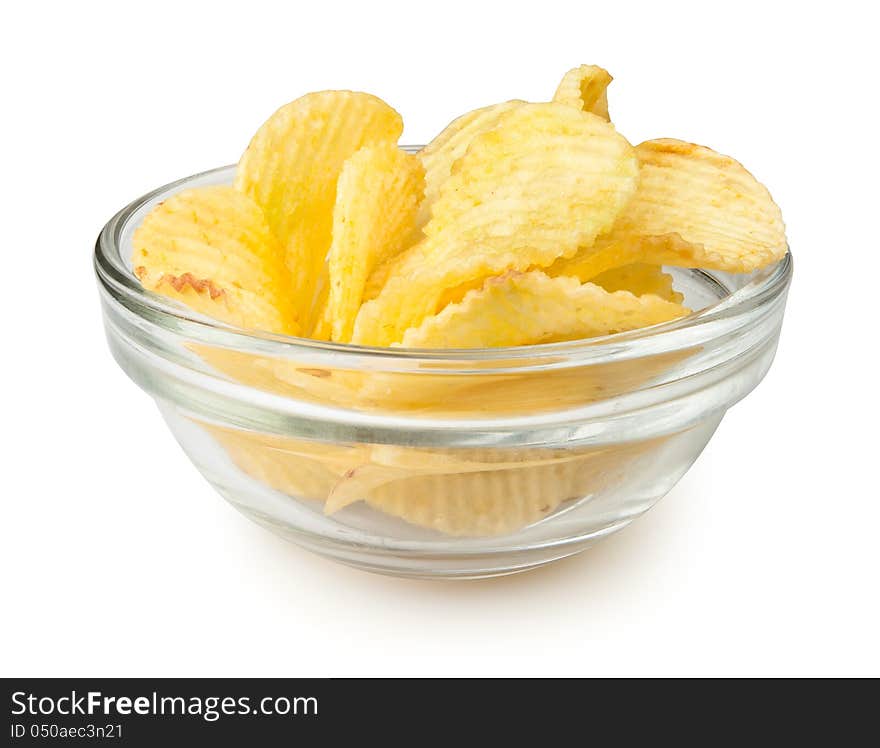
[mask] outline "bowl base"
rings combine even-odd
[[[476,580],[527,572],[585,551],[602,539],[624,528],[632,521],[633,516],[586,535],[534,546],[479,553],[435,553],[426,556],[423,552],[406,553],[401,551],[386,551],[354,545],[327,542],[324,538],[318,543],[285,526],[281,526],[264,517],[256,516],[248,508],[239,505],[235,507],[250,519],[274,534],[300,547],[331,560],[353,568],[372,573],[403,578],[433,580]]]
[[[722,412],[683,432],[671,435],[629,461],[622,468],[603,462],[597,474],[605,490],[573,496],[554,512],[512,533],[487,536],[454,536],[411,524],[359,502],[334,515],[325,514],[322,501],[301,499],[274,488],[243,471],[201,425],[170,408],[161,409],[186,453],[213,487],[244,516],[294,544],[345,565],[380,574],[418,579],[477,579],[524,572],[580,552],[631,523],[665,495],[690,466],[721,420]]]

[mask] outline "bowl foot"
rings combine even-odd
[[[336,542],[328,543],[325,538],[319,542],[244,510],[249,518],[279,536],[303,548],[329,559],[367,572],[404,578],[435,580],[451,579],[460,580],[477,580],[526,572],[585,551],[601,539],[617,532],[629,524],[632,518],[615,523],[587,535],[534,546],[463,553],[460,548],[448,553],[438,552],[426,553],[420,550],[408,551],[404,549],[380,549]]]

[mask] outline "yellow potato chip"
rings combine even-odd
[[[378,264],[371,272],[365,284],[363,295],[364,303],[377,297],[392,276],[406,276],[416,271],[424,261],[424,247],[418,241],[399,254],[388,258]]]
[[[280,108],[259,129],[239,162],[235,184],[238,189],[252,197],[262,207],[270,226],[285,249],[288,267],[292,275],[294,310],[299,327],[305,330],[319,280],[324,272],[325,260],[330,245],[337,180],[345,161],[362,146],[386,141],[396,142],[402,131],[402,121],[398,113],[374,95],[345,91],[323,91],[306,95]]]
[[[363,299],[363,291],[368,275],[377,264],[396,256],[414,239],[417,212],[424,190],[424,170],[418,158],[399,149],[394,143],[386,142],[359,149],[344,165],[338,181],[333,220],[332,242],[328,259],[330,284],[327,312],[332,328],[332,341],[350,342],[356,315]]]
[[[636,149],[640,163],[641,180],[638,191],[610,233],[601,237],[591,246],[586,246],[571,258],[558,260],[547,272],[552,275],[576,275],[581,278],[593,276],[608,269],[633,262],[713,269],[731,272],[748,272],[780,260],[787,250],[785,230],[780,211],[765,188],[738,162],[702,146],[670,139],[643,142]]]
[[[548,265],[561,256],[570,256],[609,230],[634,193],[638,178],[638,164],[631,145],[603,119],[558,103],[524,104],[504,114],[495,128],[476,137],[443,186],[425,230],[426,238],[407,254],[402,264],[405,272],[393,272],[379,295],[362,306],[355,324],[354,342],[371,345],[388,345],[401,340],[405,331],[438,311],[438,305],[447,290],[506,271]]]
[[[507,416],[536,414],[608,399],[630,391],[652,381],[658,381],[672,374],[701,349],[697,346],[690,349],[640,358],[634,362],[628,361],[517,374],[448,375],[371,372],[360,380],[354,399],[349,401],[359,410],[399,413],[404,412],[446,417],[483,418],[490,414]],[[510,364],[522,365],[522,357]]]
[[[609,120],[609,115],[607,97],[607,88],[613,78],[607,71],[600,67],[591,65],[582,65],[568,71],[562,79],[553,97],[554,101],[570,105]]]
[[[652,295],[638,297],[626,291],[609,292],[592,283],[582,284],[573,277],[551,278],[538,270],[525,273],[513,272],[487,280],[482,289],[468,292],[460,303],[450,305],[438,314],[428,318],[418,327],[407,330],[403,337],[402,345],[415,348],[472,348],[528,345],[606,335],[669,321],[689,313],[685,308]]]
[[[327,301],[330,295],[330,281],[325,268],[324,272],[318,278],[312,305],[303,321],[303,332],[305,337],[315,340],[330,340],[330,323],[329,312],[327,308]]]
[[[639,460],[650,459],[665,438],[602,449],[573,451],[572,458],[567,460],[551,459],[542,462],[536,454],[522,466],[474,472],[450,472],[424,475],[412,474],[375,487],[363,497],[369,506],[418,526],[429,528],[449,535],[470,537],[493,536],[517,531],[548,516],[566,502],[600,494],[609,486],[620,484]]]
[[[578,497],[576,478],[584,473],[582,462],[573,458],[565,461],[551,461],[548,465],[537,461],[517,467],[426,473],[415,471],[401,472],[374,485],[362,484],[363,492],[353,496],[349,502],[363,500],[371,507],[414,524],[456,536],[490,536],[518,530],[548,515],[565,500]],[[332,491],[324,510],[336,500]],[[331,513],[343,507],[337,506],[331,509]]]
[[[152,211],[134,233],[132,262],[136,274],[146,288],[182,301],[199,312],[238,326],[288,334],[298,334],[291,302],[291,290],[284,260],[284,251],[272,233],[259,207],[248,197],[228,186],[214,186],[186,190],[170,197]]]
[[[550,277],[569,276],[576,277],[585,282],[607,271],[627,265],[638,263],[662,264],[663,260],[659,255],[655,243],[648,239],[637,240],[636,237],[623,242],[618,238],[611,240],[614,234],[613,230],[611,234],[601,237],[592,245],[583,247],[571,257],[561,257],[544,270]],[[659,245],[660,250],[666,242],[665,239]]]
[[[197,422],[223,446],[239,469],[261,483],[298,499],[325,501],[325,513],[332,513],[355,501],[363,500],[374,510],[400,518],[412,524],[455,536],[493,536],[518,530],[549,515],[564,502],[589,496],[618,481],[637,459],[647,459],[664,439],[613,447],[558,450],[537,449],[520,450],[469,450],[467,455],[397,447],[329,444],[238,430]],[[388,461],[382,452],[388,449],[400,455]]]
[[[315,340],[322,341],[330,341],[332,333],[332,324],[326,298],[320,306],[323,311],[317,316],[308,337]]]
[[[399,254],[381,263],[371,272],[364,287],[363,300],[365,302],[376,298],[385,286],[389,278],[395,275],[400,276],[406,276],[415,271],[423,260],[422,252],[423,248],[418,243]],[[482,284],[482,277],[475,280],[463,283],[450,289],[445,290],[439,303],[439,309],[447,303],[461,300],[465,292]]]
[[[295,497],[324,502],[349,468],[363,462],[369,450],[362,445],[347,445],[306,441],[304,440],[221,427],[201,422],[197,422],[223,446],[238,467],[253,478],[274,489]]]
[[[456,235],[486,241],[511,239],[511,235],[522,231],[527,236],[516,240],[548,251],[556,241],[570,242],[575,234],[584,245],[610,225],[636,192],[639,164],[632,146],[609,123],[589,113],[552,102],[522,105],[502,115],[495,128],[476,137],[464,156],[455,163],[450,179],[444,184],[424,234],[436,238],[451,230]]]
[[[435,138],[418,153],[425,168],[425,197],[420,208],[419,227],[423,226],[430,218],[431,207],[439,195],[441,186],[450,176],[453,165],[466,151],[474,137],[495,127],[503,114],[525,103],[518,100],[512,100],[474,110],[458,117],[452,122]]]
[[[372,270],[365,283],[362,298],[363,302],[371,300],[378,296],[390,277],[399,272],[398,268],[402,268],[408,257],[412,255],[416,245],[414,245],[396,256],[387,258],[385,261],[381,262]]]
[[[622,291],[628,291],[637,296],[651,294],[671,302],[680,304],[684,299],[682,294],[673,289],[673,277],[669,274],[664,272],[660,266],[641,263],[634,263],[609,270],[587,280],[609,292]]]
[[[370,450],[367,461],[345,473],[329,494],[324,508],[325,514],[331,514],[354,502],[364,499],[381,486],[403,478],[421,476],[486,472],[544,466],[572,461],[578,458],[578,453],[573,450],[522,450],[509,450],[508,454],[500,455],[494,454],[489,450],[472,450],[466,455],[452,451],[435,451],[387,445],[375,445]]]

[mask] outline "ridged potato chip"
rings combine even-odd
[[[285,334],[297,334],[284,251],[272,233],[260,209],[253,200],[228,186],[213,186],[186,190],[170,197],[149,213],[134,234],[132,263],[136,274],[146,288],[181,301],[199,312],[238,326]]]
[[[641,178],[638,191],[611,232],[567,259],[558,260],[548,271],[551,275],[571,274],[584,278],[623,264],[638,262],[720,270],[730,272],[748,272],[780,260],[787,250],[784,226],[780,211],[767,190],[739,162],[705,147],[670,138],[643,142],[636,149],[639,158]]]
[[[330,246],[337,181],[345,161],[358,149],[369,144],[398,141],[403,126],[400,115],[383,101],[369,94],[346,91],[323,91],[306,95],[280,108],[257,131],[239,162],[235,184],[239,190],[252,197],[263,210],[270,226],[286,250],[287,265],[292,276],[294,310],[299,327],[304,328],[314,302],[318,282],[324,272],[325,259]]]
[[[376,298],[385,286],[390,278],[394,276],[406,276],[416,271],[424,261],[424,247],[421,242],[418,242],[396,256],[390,257],[376,266],[370,274],[365,284],[363,295],[363,302]],[[444,299],[455,295],[455,289],[444,292]],[[475,282],[470,282],[465,285],[469,288],[473,286]],[[454,300],[459,300],[463,295],[462,291]],[[480,285],[480,278],[475,284]]]
[[[364,303],[377,297],[392,276],[405,276],[417,270],[424,258],[423,252],[424,248],[420,243],[416,243],[403,252],[378,264],[369,275],[364,288],[363,297]],[[454,290],[444,292],[444,298],[455,294]],[[471,287],[474,283],[470,283],[466,286]],[[455,300],[460,300],[462,293]]]
[[[518,242],[550,251],[556,241],[570,242],[575,235],[585,244],[603,231],[602,226],[610,225],[636,192],[639,164],[632,146],[607,122],[591,114],[552,102],[522,105],[502,115],[495,128],[476,137],[463,157],[455,163],[450,179],[444,185],[424,234],[437,238],[451,231],[457,236],[487,240],[509,240],[521,230],[526,236]]]
[[[226,450],[240,469],[263,484],[294,497],[325,502],[325,512],[332,513],[355,501],[363,500],[372,508],[418,526],[457,536],[491,536],[514,532],[548,516],[567,500],[581,499],[620,479],[621,472],[655,448],[662,440],[616,446],[612,449],[546,450],[468,450],[466,456],[393,446],[337,445],[242,431],[200,423]],[[386,450],[398,454],[397,459],[386,460]]]
[[[590,491],[580,492],[590,481],[583,481],[584,471],[577,461],[562,464],[481,472],[406,476],[377,487],[364,499],[370,507],[415,525],[456,537],[488,537],[506,534],[520,530],[550,515],[565,501],[586,496]]]
[[[607,486],[618,484],[638,460],[647,459],[662,439],[634,444],[574,452],[572,459],[528,460],[522,467],[472,472],[451,472],[426,475],[414,474],[377,486],[364,497],[367,505],[413,524],[453,536],[470,537],[489,537],[518,531],[547,517],[567,501],[578,500],[602,492]]]
[[[471,348],[528,345],[612,334],[668,321],[689,313],[686,308],[653,295],[636,296],[626,291],[609,292],[593,283],[581,284],[576,278],[566,277],[551,278],[538,270],[525,273],[513,272],[487,280],[481,289],[468,292],[460,303],[450,305],[438,314],[425,320],[419,327],[410,329],[404,334],[402,345],[415,348]]]
[[[274,489],[295,497],[324,502],[351,467],[362,463],[368,455],[368,449],[361,445],[344,445],[315,442],[311,443],[304,440],[266,434],[236,430],[199,422],[225,449],[238,467],[253,478]]]
[[[631,145],[603,119],[560,103],[524,104],[504,114],[495,128],[476,137],[445,183],[424,231],[427,237],[408,253],[403,264],[406,272],[393,272],[379,295],[362,306],[355,325],[354,342],[371,345],[388,345],[401,340],[405,331],[438,311],[438,305],[447,290],[510,270],[549,265],[559,256],[569,256],[610,229],[637,189],[638,163]]]
[[[332,514],[350,504],[364,499],[381,486],[407,477],[487,472],[495,472],[511,469],[521,469],[565,463],[578,459],[579,455],[573,450],[558,450],[557,454],[549,450],[524,450],[518,454],[516,449],[501,457],[488,450],[471,450],[464,457],[460,452],[416,449],[389,445],[376,445],[371,448],[368,462],[346,472],[330,493],[325,504],[325,514]]]
[[[484,418],[494,416],[532,415],[609,399],[651,383],[665,381],[681,370],[689,359],[700,352],[699,345],[688,349],[642,357],[636,360],[534,371],[519,374],[491,373],[457,375],[371,372],[360,381],[354,401],[354,407],[364,411],[402,413],[461,418]],[[522,366],[524,358],[521,350],[510,365]]]
[[[363,291],[368,275],[377,264],[396,256],[414,240],[417,212],[424,190],[424,168],[418,158],[399,149],[394,143],[386,142],[359,149],[345,164],[338,180],[333,220],[332,242],[328,258],[329,272],[329,292],[327,312],[332,328],[331,339],[336,342],[350,342],[354,321],[363,299]]]
[[[567,276],[576,277],[585,282],[603,273],[620,267],[637,263],[658,264],[664,263],[660,251],[667,242],[665,238],[658,244],[648,239],[641,240],[634,238],[624,241],[617,237],[612,240],[613,233],[601,237],[591,246],[581,248],[574,256],[559,258],[544,270],[551,277]],[[678,263],[667,263],[674,265]]]
[[[420,209],[419,226],[423,226],[430,219],[431,207],[439,196],[441,186],[450,176],[453,165],[466,151],[469,145],[476,136],[495,127],[503,114],[525,103],[519,100],[512,100],[477,109],[460,116],[451,122],[447,127],[419,152],[419,156],[425,168],[425,198]]]
[[[362,296],[362,301],[365,302],[376,298],[382,290],[391,276],[400,272],[399,270],[407,260],[407,258],[413,254],[417,244],[394,257],[387,258],[386,260],[377,264],[368,277],[365,283]]]
[[[657,296],[667,301],[679,304],[684,300],[684,296],[673,288],[673,277],[662,270],[661,266],[642,263],[633,263],[606,271],[586,280],[601,287],[609,292],[628,291],[637,296],[649,294]]]
[[[612,80],[612,76],[603,68],[591,65],[582,65],[568,71],[562,79],[553,97],[553,101],[563,103],[594,114],[610,121],[607,97],[607,88]]]
[[[306,363],[270,356],[261,356],[248,352],[201,344],[191,343],[186,346],[210,367],[214,374],[254,389],[296,399],[300,401],[345,407],[357,406],[363,400],[357,389],[361,382],[350,372],[344,372],[347,376],[343,377],[341,372],[310,366]]]

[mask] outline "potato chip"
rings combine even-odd
[[[550,277],[569,276],[576,277],[586,282],[605,272],[624,266],[637,263],[648,263],[659,264],[663,262],[656,249],[651,248],[654,243],[649,239],[622,241],[618,238],[611,240],[613,233],[599,238],[592,246],[584,247],[571,257],[563,257],[558,259],[544,270]],[[666,242],[665,238],[660,247]]]
[[[610,233],[568,259],[559,260],[547,272],[552,275],[573,274],[583,278],[620,265],[638,261],[655,264],[720,270],[730,272],[748,272],[780,260],[787,250],[781,213],[766,189],[738,162],[702,146],[670,139],[643,142],[636,148],[640,163],[641,180],[637,193]]]
[[[384,261],[377,264],[368,277],[365,283],[361,301],[365,302],[376,298],[382,290],[391,276],[400,272],[397,268],[402,268],[408,257],[414,254],[415,245],[393,257],[388,258]]]
[[[316,316],[314,324],[308,337],[318,341],[330,341],[332,334],[332,322],[330,316],[326,297],[320,305],[322,312]]]
[[[591,283],[600,286],[608,292],[623,291],[628,291],[637,296],[651,294],[671,302],[679,304],[685,299],[682,294],[673,289],[673,277],[662,270],[660,266],[641,263],[634,263],[609,270],[589,279]]]
[[[572,459],[540,461],[536,458],[524,463],[522,467],[472,472],[453,472],[424,475],[412,474],[381,485],[371,490],[364,498],[369,506],[418,526],[461,537],[489,537],[518,531],[549,516],[566,502],[579,500],[600,493],[610,485],[619,485],[638,460],[649,459],[663,438],[629,445],[618,445],[613,448],[575,451]]]
[[[584,245],[601,232],[601,226],[610,225],[632,197],[637,186],[638,161],[632,147],[609,123],[591,114],[552,102],[537,104],[525,104],[504,114],[495,128],[475,138],[465,155],[455,164],[450,179],[444,184],[425,231],[426,237],[438,237],[452,229],[456,235],[490,242],[497,238],[507,240],[520,230],[526,234],[525,241],[518,239],[517,243],[526,243],[548,250],[557,241],[569,242],[575,234]]]
[[[408,253],[403,264],[406,272],[393,272],[379,295],[362,306],[355,325],[354,342],[371,345],[387,345],[401,340],[405,331],[438,311],[438,304],[447,290],[509,270],[522,270],[551,264],[557,257],[574,255],[578,247],[590,245],[598,235],[609,230],[636,190],[639,169],[632,147],[607,121],[559,103],[523,104],[503,115],[495,128],[476,137],[443,186],[425,230],[426,238]]]
[[[665,381],[682,371],[688,359],[700,352],[700,346],[688,349],[610,363],[532,371],[514,374],[483,372],[478,375],[473,369],[462,375],[447,374],[372,372],[362,378],[353,403],[358,410],[399,413],[406,411],[418,415],[458,418],[485,418],[490,415],[503,416],[534,415],[613,398],[653,382]],[[509,364],[522,367],[524,359],[521,352],[514,361],[495,363],[496,368]],[[526,359],[526,365],[540,361]]]
[[[388,445],[376,445],[371,448],[368,461],[346,472],[328,496],[324,510],[326,514],[332,514],[350,504],[365,499],[379,487],[400,479],[419,476],[488,472],[544,466],[568,462],[578,459],[579,455],[575,450],[509,450],[507,454],[500,455],[492,450],[468,450],[466,455],[452,450],[447,451],[418,449]]]
[[[288,267],[292,275],[294,310],[298,326],[303,329],[313,304],[318,281],[324,271],[324,262],[330,245],[337,180],[345,161],[356,151],[365,145],[383,142],[396,142],[402,131],[402,121],[398,113],[378,98],[368,94],[345,91],[325,91],[308,94],[280,108],[259,129],[239,162],[235,184],[238,189],[252,197],[262,207],[270,226],[285,249]]]
[[[416,271],[424,259],[423,248],[419,241],[402,252],[379,263],[371,272],[365,284],[363,295],[364,303],[377,297],[392,276],[405,276]]]
[[[364,288],[363,299],[364,303],[377,297],[392,276],[406,276],[416,271],[423,260],[421,244],[416,244],[400,254],[381,263],[370,273]],[[458,285],[444,291],[438,305],[441,309],[445,304],[461,300],[467,291],[482,285],[483,278],[478,278]]]
[[[586,497],[619,480],[622,472],[650,452],[661,440],[604,448],[511,450],[508,456],[501,450],[467,450],[467,456],[437,451],[392,447],[331,444],[238,430],[199,422],[226,450],[236,465],[252,478],[276,490],[299,499],[325,501],[325,512],[331,514],[356,501],[364,500],[373,509],[400,518],[412,524],[456,536],[492,536],[516,531],[547,516],[565,502]],[[390,449],[400,458],[387,461],[383,451]]]
[[[253,478],[276,490],[298,498],[324,502],[348,470],[363,461],[368,453],[365,446],[314,442],[280,436],[227,428],[199,422],[224,448],[238,467]]]
[[[425,198],[420,208],[419,227],[423,226],[430,218],[431,207],[439,196],[441,185],[449,178],[454,163],[463,155],[474,138],[478,135],[494,128],[503,114],[525,103],[519,100],[512,100],[471,111],[455,119],[436,137],[418,153],[425,168]]]
[[[330,284],[325,262],[317,279],[314,294],[314,299],[308,313],[304,318],[303,325],[304,336],[309,338],[330,341],[329,332],[330,326],[328,306],[329,290]]]
[[[376,264],[396,256],[414,239],[417,211],[424,192],[424,169],[418,158],[399,149],[394,143],[386,142],[358,150],[345,164],[338,180],[333,220],[332,242],[328,258],[330,283],[327,312],[332,328],[332,341],[350,342],[356,315],[363,299],[363,289],[368,276]]]
[[[363,380],[363,373],[309,367],[289,361],[278,361],[268,367],[270,374],[285,386],[299,389],[298,397],[304,401],[336,406],[349,407],[359,405],[361,398],[356,388]]]
[[[511,271],[504,275],[488,279],[481,290],[467,292],[462,302],[448,306],[438,314],[425,320],[419,327],[408,329],[403,338],[402,345],[415,348],[470,348],[529,345],[605,335],[669,321],[689,313],[686,308],[652,295],[638,297],[626,291],[609,292],[594,284],[581,284],[576,278],[566,277],[551,278],[538,270],[524,273]]]
[[[471,473],[459,473],[404,477],[375,488],[364,500],[370,507],[401,519],[411,524],[456,537],[491,537],[520,530],[550,515],[566,500],[580,498],[577,479],[582,473],[577,462],[556,465]]]
[[[607,71],[600,67],[591,65],[582,65],[568,71],[562,79],[553,97],[553,101],[566,104],[609,120],[609,115],[607,97],[607,88],[613,78]]]
[[[547,464],[535,463],[501,469],[438,473],[400,472],[371,487],[364,493],[353,497],[354,501],[363,500],[371,507],[414,524],[456,536],[492,536],[520,529],[547,516],[565,500],[577,497],[575,478],[585,472],[580,460],[572,460]],[[332,491],[325,508],[333,502],[335,495]]]
[[[273,235],[259,207],[248,197],[228,186],[214,186],[186,190],[174,195],[157,206],[134,232],[132,261],[135,272],[145,287],[183,302],[199,312],[238,326],[295,335],[298,331],[294,318],[288,274],[285,267],[284,250]]]

